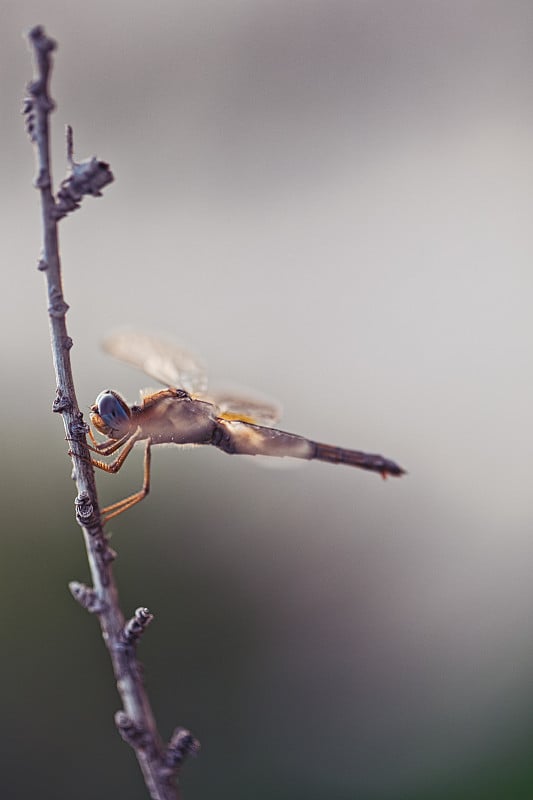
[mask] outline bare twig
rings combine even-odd
[[[67,154],[70,170],[54,199],[50,164],[49,117],[55,105],[49,95],[49,80],[55,43],[39,25],[29,32],[29,41],[34,54],[36,69],[24,105],[28,133],[35,148],[37,165],[35,184],[41,195],[43,243],[38,267],[46,277],[50,331],[57,387],[53,410],[61,413],[73,463],[78,495],[75,502],[76,518],[82,528],[93,584],[92,588],[77,582],[69,584],[72,594],[84,608],[98,616],[104,641],[109,652],[123,707],[114,717],[121,736],[134,748],[151,797],[155,800],[176,800],[178,793],[176,785],[177,772],[185,754],[197,752],[198,744],[188,731],[177,729],[166,747],[161,740],[141,677],[141,671],[135,652],[137,642],[153,617],[147,609],[139,608],[127,623],[119,605],[118,592],[112,569],[115,554],[110,548],[102,526],[93,469],[85,437],[87,429],[77,403],[70,360],[71,339],[67,334],[65,316],[68,308],[63,295],[58,244],[58,220],[77,207],[85,194],[99,195],[101,188],[114,179],[108,165],[93,158],[78,164],[73,160],[73,138],[71,128],[67,132]]]

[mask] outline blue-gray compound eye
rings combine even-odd
[[[100,393],[97,398],[95,403],[98,409],[98,413],[106,425],[113,428],[120,424],[129,420],[127,413],[115,395],[110,390],[105,390]]]

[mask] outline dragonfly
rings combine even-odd
[[[142,333],[126,332],[113,334],[103,342],[104,350],[116,358],[139,369],[166,387],[160,391],[141,393],[141,404],[130,406],[118,392],[108,389],[101,392],[91,407],[90,419],[95,431],[104,436],[105,441],[99,441],[91,429],[89,449],[95,454],[105,457],[118,454],[111,463],[95,457],[91,459],[94,466],[109,473],[117,474],[137,442],[144,441],[144,475],[141,489],[102,510],[104,523],[128,510],[146,497],[150,491],[151,448],[160,444],[174,444],[179,446],[212,445],[227,454],[313,460],[356,467],[380,474],[383,478],[403,475],[406,471],[395,462],[383,456],[321,443],[273,427],[281,417],[279,405],[244,392],[226,391],[207,393],[207,374],[203,361],[179,345]]]

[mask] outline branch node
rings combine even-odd
[[[83,491],[78,494],[75,499],[75,506],[76,520],[81,526],[86,527],[89,522],[92,518],[94,514],[94,506],[87,492]]]
[[[25,126],[26,132],[29,137],[31,142],[35,143],[37,139],[36,128],[36,116],[33,99],[30,97],[25,97],[23,101],[22,113],[25,119]]]
[[[114,177],[107,162],[100,161],[94,156],[79,163],[74,161],[73,132],[72,127],[68,124],[66,131],[67,158],[69,165],[67,176],[62,182],[57,193],[57,200],[54,212],[55,219],[59,220],[72,211],[80,207],[80,203],[84,195],[101,196],[101,190],[108,184],[113,181]]]
[[[46,35],[42,25],[36,25],[28,31],[28,36],[32,42],[38,54],[46,56],[56,49],[57,45],[56,41]]]
[[[57,387],[56,391],[56,395],[52,407],[52,411],[55,413],[62,413],[72,408],[72,404],[71,400],[67,394],[63,392],[61,388]]]
[[[154,615],[145,607],[140,607],[135,610],[134,616],[127,621],[121,633],[121,640],[124,645],[133,645],[140,639],[146,628],[152,621],[154,619]]]
[[[69,350],[73,347],[73,341],[71,337],[67,335],[67,336],[64,337],[63,344],[64,348],[68,351]]]
[[[104,559],[104,555],[108,549],[108,545],[107,540],[105,536],[101,536],[96,533],[95,535],[94,548],[95,552],[100,558]]]
[[[33,182],[34,187],[38,189],[49,188],[51,184],[50,176],[48,170],[44,168],[41,168]]]
[[[116,712],[114,719],[117,728],[123,740],[136,750],[153,750],[152,738],[146,729],[132,720],[123,710]]]
[[[187,756],[197,756],[201,747],[199,742],[190,731],[182,727],[177,727],[174,732],[165,751],[163,760],[165,773],[169,775],[175,773],[181,766]]]
[[[49,267],[48,263],[45,259],[41,257],[38,262],[37,269],[40,271],[46,271]]]
[[[55,41],[47,37],[42,26],[37,26],[29,31],[28,37],[34,49],[37,77],[28,83],[27,91],[30,96],[24,99],[23,110],[26,120],[26,129],[31,141],[35,143],[38,138],[38,111],[45,116],[51,112],[55,106],[48,94],[48,82],[51,65],[51,53],[56,47]]]
[[[105,608],[105,604],[102,602],[94,588],[92,588],[83,583],[76,581],[71,581],[68,585],[70,591],[74,599],[85,609],[90,613],[100,614]]]
[[[48,308],[48,312],[51,317],[56,318],[64,318],[64,317],[69,309],[69,305],[66,303],[62,297],[57,296],[53,301]]]
[[[112,563],[117,557],[117,552],[107,544],[104,552],[103,550],[103,559],[106,564]]]
[[[70,423],[69,428],[69,432],[72,440],[77,440],[81,439],[88,433],[89,429],[89,425],[83,421],[83,416],[82,412],[78,411],[75,416],[75,419]]]

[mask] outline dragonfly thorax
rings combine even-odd
[[[111,438],[116,439],[120,438],[129,430],[131,423],[131,412],[129,407],[125,401],[117,392],[108,389],[101,392],[96,399],[95,403],[91,408],[91,421],[95,428],[101,433]]]

